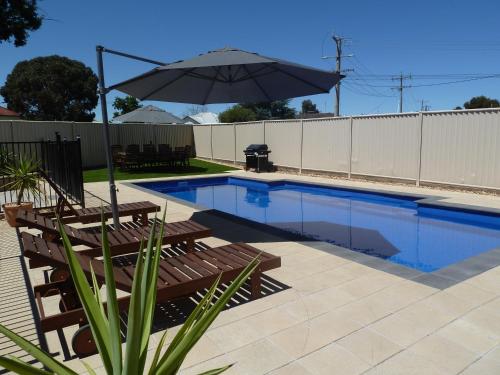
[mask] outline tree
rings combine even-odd
[[[241,105],[237,104],[219,114],[219,118],[220,122],[225,123],[241,122],[254,121],[257,119],[255,114],[251,109],[245,108]]]
[[[208,112],[208,108],[207,105],[192,105],[185,109],[183,116],[184,117],[192,115],[196,115],[196,114],[204,112]]]
[[[142,107],[142,106],[136,98],[128,95],[124,98],[116,97],[113,103],[113,108],[120,112],[114,112],[113,116],[116,117],[125,114]]]
[[[45,120],[52,121],[56,120],[73,121],[93,121],[95,114],[91,112],[96,106],[98,101],[97,92],[98,79],[91,69],[80,62],[64,57],[53,55],[54,56],[41,57],[19,62],[8,76],[4,86],[0,88],[0,93],[10,109],[20,113],[22,118],[33,120]]]
[[[319,113],[319,111],[317,108],[316,104],[315,104],[309,99],[302,101],[302,114],[313,113]]]
[[[500,102],[496,99],[492,99],[485,96],[478,96],[472,98],[463,105],[465,109],[489,108],[493,108],[500,107]]]
[[[12,38],[16,47],[22,46],[26,44],[28,36],[28,31],[32,31],[37,30],[41,26],[43,18],[38,12],[37,4],[37,0],[2,0],[0,3],[0,43],[3,41],[10,42]]]
[[[288,119],[295,118],[296,114],[296,110],[289,107],[290,99],[281,100],[269,102],[253,103],[247,103],[240,105],[244,108],[250,109],[254,114],[255,112],[256,120],[281,119]]]

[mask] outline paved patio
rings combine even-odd
[[[261,249],[282,257],[282,267],[267,273],[271,284],[276,282],[277,290],[269,296],[225,310],[185,361],[181,374],[196,374],[205,370],[231,363],[237,363],[226,374],[378,374],[500,374],[500,267],[496,267],[446,288],[433,287],[413,279],[411,273],[400,275],[369,266],[373,258],[321,242],[307,241],[292,241],[254,226],[197,210],[169,200],[167,220],[174,221],[192,218],[214,228],[214,236],[202,242],[211,246],[237,241],[245,241]],[[26,314],[20,327],[14,322],[18,313],[2,301],[0,309],[0,321],[35,340],[33,317],[29,314],[30,302],[21,274],[22,265],[15,232],[2,223],[0,227],[2,249],[0,259],[2,292],[16,290],[17,300]],[[500,197],[403,186],[276,174],[258,174],[259,178],[287,178],[385,190],[442,196],[446,202],[500,208]],[[118,182],[120,202],[150,200],[163,206],[165,202],[159,197]],[[63,359],[65,349],[56,333],[48,333],[46,337],[48,350]],[[106,200],[108,195],[106,183],[86,184],[86,189]],[[35,284],[44,279],[41,270],[29,270],[31,283]],[[98,355],[85,360],[101,372]],[[161,332],[153,333],[151,351],[156,348]],[[83,367],[77,358],[67,362],[83,372]],[[3,337],[0,342],[0,353],[7,353],[8,348]],[[69,343],[74,329],[65,329],[65,335]],[[158,323],[158,329],[175,324],[175,318],[164,325]],[[56,300],[53,309],[58,310]]]

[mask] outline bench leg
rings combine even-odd
[[[251,294],[251,298],[252,300],[257,299],[261,297],[261,280],[262,272],[258,269],[256,269],[250,278]]]
[[[143,226],[146,226],[148,223],[148,217],[147,213],[142,213],[141,216],[141,221]]]
[[[195,250],[195,241],[192,239],[188,239],[187,241],[186,239],[187,251],[189,253],[194,252]]]

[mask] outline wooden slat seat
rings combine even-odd
[[[26,232],[22,232],[21,237],[23,248],[24,256],[38,263],[42,263],[48,266],[59,268],[68,268],[67,258],[64,247],[62,245],[49,241],[43,239]],[[74,252],[84,272],[89,276],[91,275],[90,270],[91,265],[99,282],[105,282],[104,267],[102,261],[80,253],[81,252]],[[132,287],[132,279],[125,276],[127,275],[119,268],[115,268],[114,271],[117,287],[121,289],[128,290]]]
[[[188,251],[192,251],[196,239],[208,237],[212,235],[212,230],[191,220],[177,222],[165,223],[162,244],[175,244],[185,242],[187,243]],[[134,252],[138,250],[142,240],[146,240],[149,236],[152,229],[152,225],[147,226],[127,229],[123,229],[108,231],[107,235],[111,250],[113,255],[119,255]],[[99,230],[94,229],[77,228],[64,224],[63,228],[73,245],[85,245],[91,249],[81,250],[81,254],[96,257],[101,255],[101,234]],[[23,210],[19,210],[17,217],[18,223],[29,228],[34,228],[43,232],[45,238],[52,239],[60,238],[59,230],[56,224],[48,218],[30,211]],[[156,227],[156,233],[158,234],[160,230],[160,223]]]

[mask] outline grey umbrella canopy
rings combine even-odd
[[[142,100],[153,100],[184,103],[200,104],[250,102],[265,102],[315,94],[328,93],[333,86],[342,78],[341,74],[326,71],[290,62],[232,48],[224,48],[203,54],[189,60],[180,61],[160,66],[146,73],[110,87],[131,95]]]

